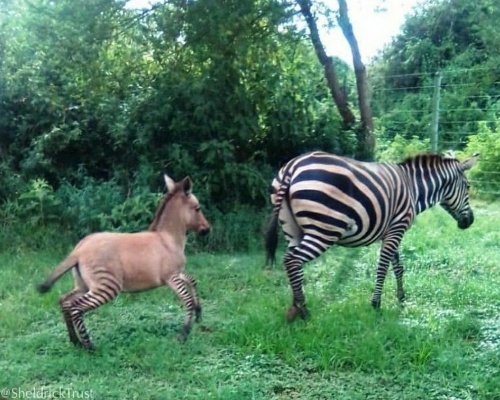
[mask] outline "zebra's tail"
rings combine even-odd
[[[278,243],[278,225],[279,213],[281,209],[283,201],[287,195],[289,190],[289,184],[290,180],[289,177],[283,177],[281,182],[277,191],[273,185],[272,189],[272,193],[275,197],[272,215],[270,217],[265,235],[266,259],[266,266],[269,265],[274,266],[276,259],[276,255],[275,255]]]
[[[270,264],[271,267],[274,266],[276,258],[276,251],[278,243],[278,236],[277,232],[278,220],[278,213],[273,211],[268,223],[267,229],[265,235],[266,257],[266,266]]]

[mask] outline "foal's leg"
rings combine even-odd
[[[71,306],[71,302],[77,298],[82,296],[83,294],[79,288],[75,288],[75,289],[68,293],[67,293],[60,297],[59,301],[61,309],[67,328],[70,340],[74,345],[81,346],[82,344],[76,333],[74,325],[71,316],[70,308]]]
[[[191,276],[185,273],[181,273],[179,276],[188,286],[191,292],[192,298],[193,298],[195,315],[195,322],[199,322],[201,319],[202,310],[197,293],[197,283],[195,279]]]
[[[402,304],[405,298],[405,295],[403,287],[403,279],[404,269],[403,265],[400,260],[399,251],[396,251],[393,257],[392,261],[394,274],[395,274],[397,285],[397,295],[398,301]]]
[[[192,324],[192,320],[194,312],[195,306],[195,302],[192,295],[186,288],[184,284],[184,280],[178,275],[175,275],[168,280],[167,284],[177,295],[184,303],[186,308],[186,314],[183,327],[181,331],[178,336],[179,341],[185,341],[191,330]]]
[[[70,311],[69,311],[74,325],[78,331],[80,337],[84,348],[89,351],[93,351],[94,347],[87,332],[83,319],[83,314],[88,311],[94,309],[111,300],[118,294],[119,290],[112,290],[108,287],[102,291],[99,288],[89,291],[71,302]]]

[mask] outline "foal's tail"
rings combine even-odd
[[[67,258],[60,263],[44,282],[36,286],[37,292],[44,293],[48,292],[56,281],[69,270],[73,268],[78,266],[78,256],[73,253],[71,253]]]

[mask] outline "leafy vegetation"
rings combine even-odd
[[[285,323],[284,312],[290,301],[290,289],[282,268],[263,269],[264,254],[261,250],[247,254],[194,255],[188,256],[188,270],[198,279],[205,317],[185,344],[180,345],[175,337],[184,317],[175,294],[163,289],[137,294],[122,294],[112,303],[88,315],[87,325],[97,347],[96,353],[89,355],[69,343],[57,302],[58,296],[70,289],[70,276],[64,277],[48,295],[40,296],[33,288],[64,254],[67,248],[50,246],[37,250],[11,248],[0,253],[0,263],[7,267],[0,269],[1,366],[0,388],[88,391],[96,398],[117,399],[155,399],[159,398],[216,399],[262,398],[271,399],[401,399],[496,399],[500,390],[500,366],[498,356],[500,341],[500,271],[496,260],[499,235],[495,225],[500,212],[499,206],[475,202],[476,221],[470,229],[461,231],[444,211],[438,208],[423,213],[402,242],[406,270],[405,281],[408,298],[405,308],[400,309],[395,296],[395,279],[387,277],[381,313],[374,312],[369,303],[374,281],[377,246],[359,249],[335,248],[305,268],[307,297],[312,319],[289,324]]]
[[[441,148],[461,151],[460,156],[480,152],[480,163],[470,172],[477,220],[468,231],[459,231],[442,210],[422,214],[403,242],[408,300],[404,310],[396,304],[394,280],[388,277],[380,315],[369,307],[377,249],[334,249],[306,268],[306,291],[312,319],[287,326],[283,315],[291,295],[283,270],[264,270],[260,238],[269,208],[267,189],[273,173],[283,162],[304,151],[318,149],[353,156],[359,144],[355,132],[344,127],[330,97],[312,45],[297,26],[293,3],[276,0],[180,1],[159,2],[150,10],[129,10],[121,0],[88,0],[76,6],[71,0],[0,0],[0,264],[0,388],[92,391],[95,398],[278,399],[499,399],[499,269],[496,260],[499,237],[495,223],[499,205],[479,203],[477,198],[496,198],[500,190],[499,160],[498,8],[493,0],[444,0],[422,3],[409,15],[401,33],[368,68],[379,161],[396,161],[427,149],[435,73],[442,73],[440,128]],[[174,340],[182,318],[175,295],[163,290],[122,296],[89,317],[88,326],[98,348],[94,355],[83,354],[68,343],[57,305],[58,295],[69,289],[69,276],[44,298],[32,288],[80,237],[96,230],[135,231],[147,228],[158,201],[164,170],[177,180],[190,173],[205,213],[214,226],[212,234],[201,240],[189,236],[189,270],[199,279],[205,318],[184,346]],[[331,60],[350,103],[356,104],[355,76],[346,62]]]

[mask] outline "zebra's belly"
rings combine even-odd
[[[339,239],[336,244],[343,247],[358,247],[367,246],[381,240],[381,237],[378,235],[374,236],[371,236],[367,237],[357,238],[353,236],[349,236],[345,237]]]
[[[303,232],[300,236],[292,234],[287,236],[297,239],[295,245],[297,245],[304,236],[309,235],[318,238],[322,238],[321,240],[332,245],[337,245],[345,247],[360,247],[369,245],[381,240],[387,229],[385,224],[376,227],[366,226],[363,228],[357,225],[352,218],[349,223],[342,225],[344,226],[322,225],[317,223],[311,224],[309,219],[308,224],[301,224],[299,229]],[[284,233],[287,233],[286,228]]]

